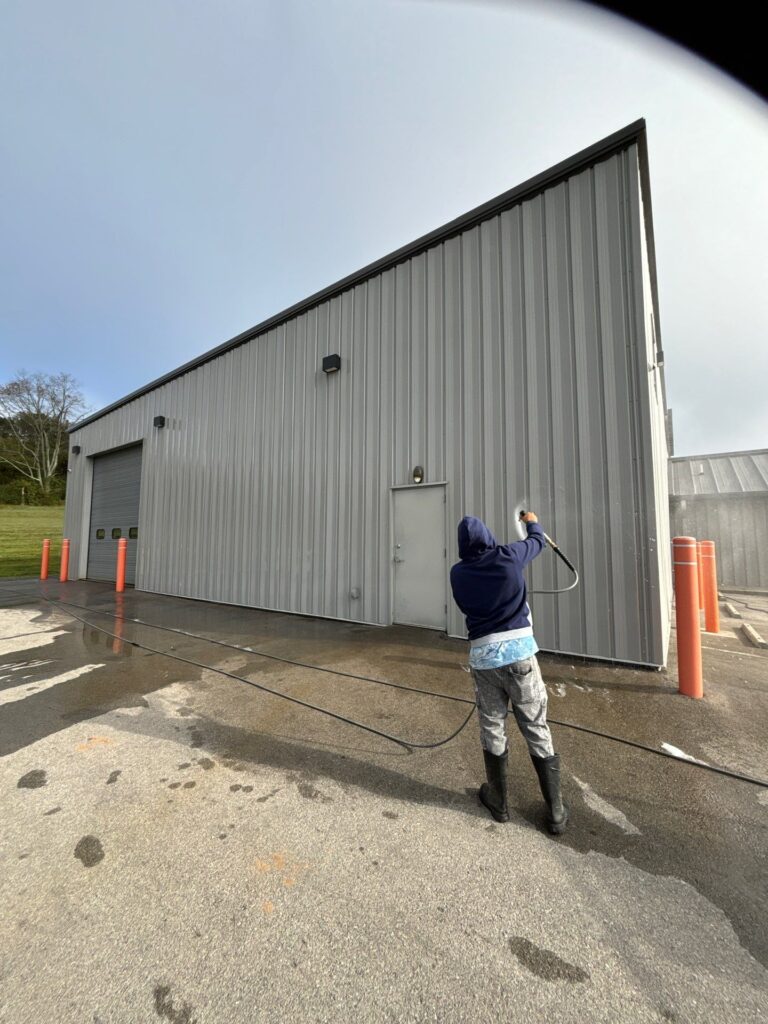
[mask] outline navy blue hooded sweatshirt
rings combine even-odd
[[[461,560],[452,567],[450,577],[454,599],[465,617],[470,641],[487,635],[515,630],[531,630],[526,584],[522,574],[523,567],[544,550],[546,543],[542,528],[536,523],[527,523],[528,539],[500,546],[486,525],[477,517],[465,516],[458,526],[458,543]]]

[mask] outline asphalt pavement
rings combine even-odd
[[[122,597],[101,584],[2,580],[0,584],[0,787],[3,817],[0,940],[0,1022],[68,1024],[238,1024],[248,1022],[611,1022],[746,1022],[768,1020],[768,788],[708,771],[686,757],[768,781],[768,651],[751,647],[725,615],[719,635],[704,635],[705,700],[691,701],[676,692],[674,652],[664,673],[541,655],[553,724],[572,821],[563,838],[547,835],[535,776],[519,735],[510,735],[510,824],[495,824],[475,799],[483,767],[475,717],[452,742],[428,751],[400,745],[212,670],[222,670],[417,744],[440,741],[457,729],[471,707],[462,702],[377,684],[376,679],[472,700],[464,643],[427,631],[333,622],[128,591]],[[736,595],[748,620],[768,635],[768,597]],[[611,739],[572,729],[571,724],[611,735]]]

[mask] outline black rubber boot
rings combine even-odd
[[[560,770],[560,757],[558,753],[550,757],[542,758],[530,755],[539,780],[540,788],[548,809],[548,817],[547,826],[550,833],[554,835],[560,835],[565,831],[569,815],[567,807],[562,800],[561,793]]]
[[[505,823],[509,821],[509,817],[507,805],[507,767],[508,755],[507,751],[500,755],[495,755],[484,749],[483,753],[487,780],[481,787],[478,794],[480,800],[497,822]]]

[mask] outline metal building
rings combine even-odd
[[[739,452],[672,458],[670,462],[670,514],[673,535],[690,536],[715,541],[718,578],[720,586],[750,590],[768,590],[768,449]]]
[[[72,432],[65,530],[72,542],[71,572],[85,578],[92,564],[115,556],[111,529],[134,530],[135,584],[140,590],[376,624],[407,623],[464,635],[463,621],[449,596],[448,569],[456,557],[456,524],[467,512],[484,518],[500,538],[516,539],[515,506],[524,501],[582,570],[581,587],[563,597],[532,597],[536,634],[542,649],[658,666],[666,659],[671,599],[664,397],[645,124],[640,121],[145,386],[81,423]],[[128,447],[140,469],[130,500],[138,500],[138,520],[108,521],[97,501],[101,467]],[[543,554],[529,573],[533,589],[566,585],[551,553]],[[324,373],[323,360],[338,355],[339,370]]]

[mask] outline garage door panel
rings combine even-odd
[[[130,536],[138,533],[142,451],[141,445],[94,458],[87,576],[90,580],[115,581],[118,538],[112,532],[119,531],[120,536],[128,540],[126,583],[135,584],[138,536]]]

